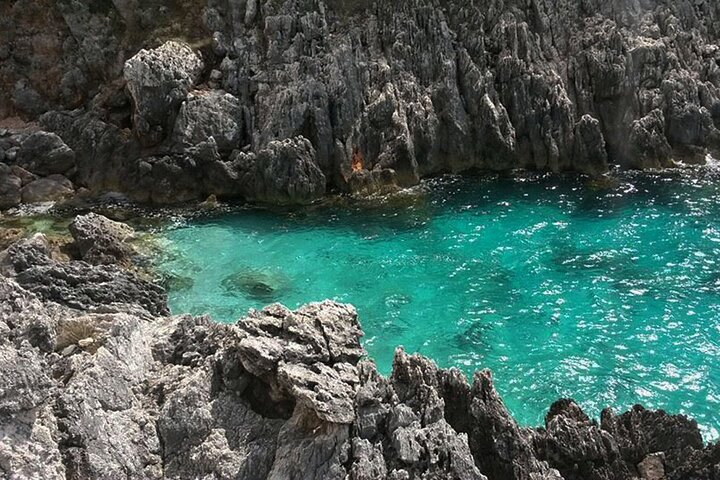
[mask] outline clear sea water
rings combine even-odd
[[[239,209],[209,216],[182,219],[162,233],[165,253],[158,267],[170,280],[170,304],[174,313],[210,314],[219,321],[233,322],[250,310],[276,301],[292,307],[328,298],[355,304],[366,334],[364,345],[383,373],[389,373],[396,345],[428,356],[444,367],[458,367],[469,375],[477,369],[490,368],[506,405],[523,425],[539,425],[553,400],[572,396],[593,416],[607,405],[621,411],[636,403],[694,416],[708,441],[720,435],[720,170],[708,167],[660,174],[623,174],[605,185],[588,185],[579,179],[551,176],[435,180],[421,190],[381,201],[342,201],[297,210]]]

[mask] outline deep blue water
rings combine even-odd
[[[235,321],[249,309],[280,301],[290,307],[330,298],[356,305],[366,334],[364,344],[382,372],[389,372],[396,345],[425,354],[444,367],[457,367],[471,375],[475,369],[492,368],[498,389],[513,414],[522,424],[539,425],[551,402],[570,395],[594,416],[606,405],[622,410],[636,403],[691,415],[699,421],[707,440],[720,437],[720,173],[711,167],[661,174],[622,174],[607,185],[589,185],[578,179],[553,176],[502,178],[447,179],[430,182],[424,192],[402,195],[383,201],[351,201],[293,210],[244,209],[183,221],[163,232],[166,252],[158,267],[171,278],[170,304],[174,313],[209,313],[219,321]]]

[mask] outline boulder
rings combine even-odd
[[[23,187],[21,192],[22,198],[22,202],[29,204],[35,203],[54,202],[66,200],[74,196],[75,192],[72,182],[65,177],[61,175],[54,174],[47,177],[40,178],[30,183]]]
[[[21,188],[22,190],[22,180],[13,174],[10,167],[4,163],[0,163],[0,209],[5,209],[17,206],[21,203],[22,199]]]
[[[266,149],[261,150],[258,154],[240,154],[236,161],[244,166],[245,175],[241,180],[243,196],[249,200],[267,203],[288,204],[305,204],[321,198],[326,193],[326,178],[316,162],[315,151],[310,141],[302,137],[281,141],[270,142]]]
[[[125,224],[113,221],[101,215],[92,213],[85,215],[77,216],[70,225],[69,229],[81,259],[94,265],[127,264],[134,253],[134,249],[128,242],[134,235],[134,230]]]
[[[67,146],[63,140],[56,134],[43,131],[39,131],[28,136],[22,143],[16,160],[19,166],[36,175],[45,176],[56,174],[68,176],[72,172],[75,167],[75,152]]]
[[[181,106],[177,117],[172,135],[172,141],[176,144],[176,148],[181,152],[187,147],[196,145],[205,141],[212,137],[216,141],[217,149],[221,152],[230,152],[243,146],[247,143],[244,130],[244,112],[239,100],[231,94],[221,91],[192,91]]]
[[[142,50],[125,62],[124,75],[128,91],[134,106],[133,124],[136,133],[143,143],[148,146],[159,143],[167,134],[174,121],[177,111],[191,89],[198,79],[204,67],[203,60],[187,45],[172,40],[153,50]]]

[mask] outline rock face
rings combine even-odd
[[[174,118],[178,108],[185,99],[190,89],[194,85],[203,69],[203,63],[200,57],[187,45],[171,41],[154,50],[142,50],[125,63],[124,76],[128,92],[133,102],[134,108],[133,122],[136,133],[144,144],[151,145],[158,143],[167,133],[168,125]]]
[[[246,479],[488,479],[492,480],[651,479],[717,479],[719,453],[717,445],[704,446],[696,423],[685,417],[637,408],[617,416],[606,409],[599,423],[587,417],[573,400],[560,400],[550,407],[544,428],[528,429],[518,427],[494,389],[490,372],[477,372],[471,385],[460,371],[439,369],[429,360],[397,350],[391,377],[380,376],[360,344],[362,333],[354,307],[327,301],[291,310],[277,304],[253,312],[233,325],[216,324],[206,317],[168,317],[163,292],[157,287],[113,265],[93,265],[80,261],[63,263],[53,258],[51,247],[41,234],[0,252],[0,461],[0,476],[10,478],[77,479],[108,478],[179,479],[183,478]],[[131,230],[94,214],[73,221],[75,240],[103,259],[113,258],[117,248],[107,235],[123,235]]]
[[[266,149],[260,151],[258,155],[248,154],[240,154],[235,161],[247,169],[247,182],[243,191],[244,196],[249,199],[270,203],[308,203],[323,196],[326,190],[326,179],[316,161],[316,153],[309,140],[301,137],[280,142],[271,142]]]
[[[0,60],[5,64],[0,76],[0,119],[14,115],[37,121],[41,130],[29,138],[19,153],[20,165],[38,175],[59,174],[96,193],[120,191],[141,202],[172,203],[201,200],[211,195],[275,202],[306,202],[328,191],[369,193],[413,185],[425,176],[471,169],[506,170],[521,168],[601,174],[614,164],[627,168],[657,168],[671,165],[677,160],[696,162],[720,148],[720,3],[708,0],[584,1],[508,0],[403,0],[391,2],[352,1],[240,0],[107,1],[100,6],[86,0],[58,2],[21,0],[0,5]],[[0,179],[0,205],[17,204],[16,179]],[[0,142],[8,166],[14,146]],[[185,37],[189,44],[162,40]],[[59,171],[71,166],[74,153],[75,172]],[[41,153],[32,146],[48,145]]]

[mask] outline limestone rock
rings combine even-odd
[[[18,153],[17,162],[19,166],[36,175],[45,176],[56,174],[61,175],[68,175],[75,167],[75,154],[57,134],[40,131],[30,135],[24,140]]]
[[[134,104],[134,124],[136,132],[146,145],[154,145],[164,138],[175,117],[178,109],[197,80],[204,66],[202,60],[187,44],[170,41],[153,50],[142,50],[125,63],[124,76],[129,94]]]
[[[192,91],[181,106],[175,124],[172,136],[172,140],[182,149],[202,143],[211,137],[215,140],[219,152],[229,152],[245,145],[248,141],[245,137],[244,112],[239,100],[233,95],[220,91]]]
[[[665,480],[664,461],[664,455],[661,453],[655,453],[647,456],[638,466],[638,471],[642,479],[651,480]]]
[[[7,165],[3,163],[0,163],[0,209],[5,209],[17,206],[21,203],[21,194],[22,182],[20,178],[13,174],[11,168]]]
[[[648,454],[664,451],[666,466],[672,469],[686,461],[686,452],[692,449],[701,450],[704,445],[696,422],[682,415],[670,415],[662,411],[650,411],[636,404],[632,409],[617,416],[609,409],[603,410],[601,417],[601,425],[602,429],[609,432],[617,443],[623,458],[632,465],[636,465],[643,461]]]
[[[243,193],[245,198],[262,202],[283,204],[292,203],[309,203],[323,196],[326,191],[326,179],[316,162],[316,152],[308,140],[300,137],[279,142],[272,142],[256,155],[248,156],[242,161],[251,164]]]
[[[43,266],[52,264],[52,253],[50,244],[47,238],[44,234],[38,233],[26,239],[22,239],[0,253],[0,272],[6,276],[13,276],[32,267]]]
[[[92,213],[85,215],[77,216],[70,225],[69,229],[80,255],[83,260],[96,265],[104,265],[128,262],[130,257],[134,252],[132,246],[126,242],[134,235],[134,230],[125,224],[113,221],[101,215]]]
[[[34,203],[53,202],[65,200],[70,198],[75,194],[75,190],[71,181],[61,175],[51,175],[39,179],[32,182],[22,188],[22,202],[30,204]]]
[[[0,377],[2,388],[0,388],[0,416],[19,414],[23,412],[29,412],[41,406],[50,396],[53,383],[45,372],[42,358],[30,348],[22,347],[18,350],[10,345],[0,345]]]
[[[46,301],[51,301],[79,310],[106,310],[116,306],[121,309],[131,306],[153,315],[167,314],[166,295],[163,289],[151,283],[139,279],[131,273],[123,271],[114,266],[93,267],[85,263],[79,262],[67,264],[56,263],[30,267],[17,275],[16,280],[24,288],[36,294]]]
[[[608,161],[606,147],[599,121],[589,115],[584,115],[575,127],[575,149],[573,161],[575,168],[579,171],[593,175],[598,175],[608,170]]]

